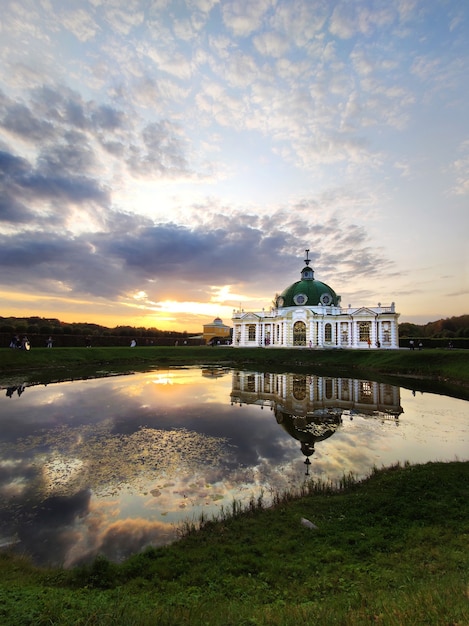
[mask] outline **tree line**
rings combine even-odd
[[[442,339],[465,338],[469,338],[469,315],[464,315],[460,316],[455,316],[424,324],[425,325],[419,325],[406,322],[399,324],[399,334],[400,338],[429,338]]]
[[[155,328],[135,327],[128,325],[117,326],[112,328],[92,323],[66,323],[54,318],[46,318],[34,316],[30,317],[0,317],[0,333],[6,333],[24,335],[70,335],[94,337],[128,337],[137,338],[141,337],[150,338],[179,337],[183,339],[189,334],[185,331],[181,332],[173,331],[166,331]]]

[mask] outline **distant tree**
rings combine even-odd
[[[131,336],[135,334],[135,329],[129,326],[117,326],[119,327],[115,327],[114,331],[117,336],[122,336],[127,337]]]
[[[420,337],[424,336],[423,328],[418,325],[410,323],[403,323],[399,325],[399,333],[400,337]]]
[[[454,319],[448,318],[442,321],[442,329],[446,331],[449,331],[454,332],[456,329],[456,325],[454,321]]]
[[[417,325],[409,323],[403,323],[399,325],[399,334],[401,338],[412,337],[445,338],[457,336],[469,336],[469,314],[461,316],[454,316],[450,318],[442,319],[422,325]],[[468,332],[468,334],[463,334]]]

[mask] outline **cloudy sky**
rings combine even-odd
[[[469,312],[469,4],[464,0],[156,0],[3,0],[0,36],[0,316],[46,315],[70,322],[94,322],[112,326],[124,324],[197,332],[217,315],[229,324],[233,308],[256,309],[269,308],[274,296],[300,277],[305,249],[309,249],[315,275],[341,295],[344,307],[395,303],[402,321],[424,322]]]

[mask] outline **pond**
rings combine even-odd
[[[230,510],[234,501],[244,504],[261,495],[267,505],[273,493],[294,489],[310,479],[335,480],[350,472],[359,478],[369,475],[372,468],[407,462],[469,460],[469,402],[370,381],[309,375],[261,373],[223,369],[178,368],[129,375],[34,386],[3,388],[0,397],[0,547],[27,555],[38,565],[69,567],[92,560],[98,553],[118,562],[150,545],[161,546],[177,539],[185,520],[194,521]]]

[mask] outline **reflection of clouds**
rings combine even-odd
[[[17,549],[23,554],[30,556],[35,562],[59,566],[63,564],[70,546],[77,539],[77,523],[86,517],[89,510],[91,494],[86,489],[66,497],[60,496],[49,497],[42,501],[38,500],[35,493],[32,489],[25,497],[17,513],[18,517],[14,521],[15,532],[19,539]],[[12,519],[6,519],[1,521],[3,526],[12,525]]]
[[[202,512],[208,517],[230,508],[234,499],[245,504],[262,493],[267,504],[273,493],[298,488],[306,479],[301,442],[278,425],[274,412],[256,405],[230,406],[231,377],[203,378],[199,369],[162,370],[161,383],[155,384],[156,372],[62,384],[48,387],[31,387],[21,398],[21,405],[0,399],[0,536],[19,536],[18,550],[31,554],[36,562],[73,565],[102,553],[117,560],[150,544],[161,545],[174,539],[179,523],[190,518],[196,522]],[[316,442],[309,477],[335,481],[350,472],[360,478],[374,467],[417,458],[414,448],[418,445],[422,461],[443,457],[443,445],[462,458],[467,458],[467,402],[429,395],[415,397],[405,390],[405,419],[397,423],[354,412],[353,420],[344,416],[341,426],[330,438]],[[53,405],[43,401],[54,396]]]
[[[158,521],[150,521],[143,519],[129,519],[125,520],[118,520],[107,527],[100,539],[99,551],[107,556],[121,560],[151,544],[156,545],[167,543],[169,538],[174,538],[175,533],[168,532],[168,525]]]
[[[134,378],[134,382],[122,385],[119,380],[115,380],[113,391],[121,394],[124,402],[130,398],[136,398],[141,397],[146,406],[160,411],[164,409],[172,409],[186,403],[188,398],[199,401],[226,403],[227,380],[217,384],[216,379],[208,386],[199,368],[187,368],[182,369],[159,370],[149,373],[139,374]]]
[[[2,507],[4,509],[17,504],[17,498],[25,494],[31,487],[31,483],[34,483],[37,475],[37,470],[28,458],[3,458],[0,463],[0,491]],[[0,453],[2,452],[0,446]]]
[[[386,451],[393,449],[389,442],[389,438],[399,421],[382,421],[378,419],[371,419],[355,415],[353,420],[344,420],[341,429],[335,433],[333,443],[324,442],[318,447],[314,458],[312,470],[316,474],[326,476],[331,480],[338,480],[345,474],[352,473],[356,478],[361,478],[368,474],[373,465],[378,465],[380,459]]]
[[[94,506],[90,514],[79,526],[65,558],[64,567],[71,567],[78,563],[88,561],[100,554],[114,561],[120,561],[150,545],[156,546],[165,545],[176,538],[176,530],[173,525],[160,521],[152,521],[140,518],[113,520],[107,507],[103,506]]]

